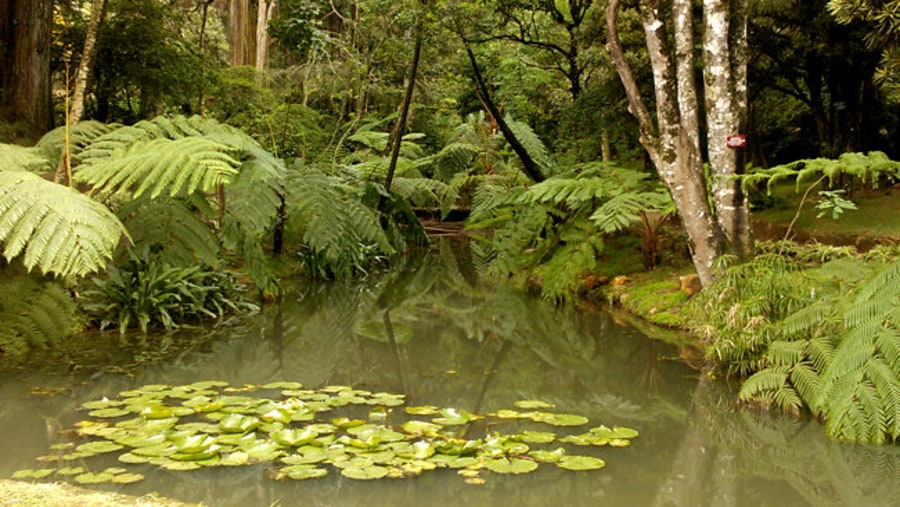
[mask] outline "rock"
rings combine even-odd
[[[698,274],[691,274],[689,275],[679,277],[679,284],[680,290],[686,294],[689,297],[701,291],[702,287]]]
[[[614,286],[622,286],[629,282],[630,280],[625,276],[616,276],[611,280],[610,284]]]

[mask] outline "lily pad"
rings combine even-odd
[[[77,451],[82,453],[99,454],[110,452],[122,449],[124,446],[108,441],[102,441],[91,442],[79,445],[76,449]]]
[[[560,459],[566,455],[565,449],[561,447],[553,451],[541,450],[533,450],[528,453],[535,460],[544,463],[556,463],[560,461]]]
[[[491,459],[485,461],[485,467],[495,473],[508,474],[519,474],[530,473],[538,468],[538,464],[534,461],[518,458],[507,459],[505,458]]]
[[[74,478],[75,482],[82,484],[98,484],[108,482],[113,479],[113,474],[103,472],[99,473],[92,473],[88,472],[79,475]]]
[[[113,407],[105,408],[94,410],[88,413],[91,417],[108,418],[112,418],[119,417],[130,414],[132,412],[128,409]]]
[[[46,468],[42,469],[25,469],[16,471],[12,476],[13,479],[39,479],[48,477],[56,471],[56,469],[50,468]]]
[[[128,484],[140,481],[145,478],[142,474],[134,473],[123,473],[114,476],[111,480],[112,483],[121,484]]]
[[[225,415],[219,422],[219,426],[222,431],[228,433],[246,433],[256,428],[259,424],[259,419],[254,416],[233,413]]]
[[[349,478],[359,480],[366,480],[381,479],[388,475],[389,469],[382,466],[372,464],[369,466],[353,466],[340,469],[342,475]]]
[[[603,468],[607,464],[601,459],[587,456],[567,455],[564,456],[556,463],[558,467],[573,471],[592,470]]]
[[[95,410],[113,407],[117,407],[121,406],[125,403],[119,400],[110,400],[106,398],[101,399],[103,400],[98,400],[86,402],[81,405],[84,409]]]
[[[574,414],[566,414],[542,412],[536,412],[531,415],[531,419],[537,422],[549,424],[555,426],[580,426],[588,423],[589,419],[583,416]]]
[[[415,435],[435,436],[439,430],[443,429],[443,426],[438,424],[415,420],[405,422],[402,426],[402,429],[408,433]]]
[[[551,408],[556,407],[553,404],[539,400],[520,400],[513,403],[518,408],[529,410]]]
[[[275,389],[296,390],[302,388],[302,384],[298,382],[288,381],[283,381],[279,382],[273,382],[262,385],[262,389]]]
[[[639,434],[637,430],[625,427],[615,426],[611,429],[602,425],[596,428],[592,428],[588,431],[592,434],[604,437],[610,439],[631,439],[637,437]]]
[[[277,478],[287,477],[296,480],[300,480],[324,477],[328,473],[327,469],[319,468],[309,464],[299,464],[282,468],[278,473]]]
[[[85,467],[78,466],[76,467],[62,467],[55,472],[59,475],[78,475],[86,472]]]
[[[319,434],[307,428],[303,429],[284,429],[270,433],[270,435],[276,442],[289,447],[298,447],[306,444],[317,438]]]
[[[434,406],[416,406],[414,407],[407,407],[403,410],[408,414],[413,415],[424,415],[422,416],[431,415],[439,415],[439,408]]]

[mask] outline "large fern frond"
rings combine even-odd
[[[239,162],[230,156],[228,146],[201,137],[195,138],[187,137],[174,140],[162,139],[135,142],[122,151],[116,151],[108,156],[100,156],[90,146],[82,154],[84,161],[75,176],[77,181],[91,185],[100,193],[109,194],[121,191],[130,191],[137,197],[148,191],[153,198],[165,192],[172,197],[182,192],[209,191],[230,181],[238,172]]]
[[[4,274],[0,283],[0,319],[3,323],[0,333],[0,346],[9,354],[18,355],[25,352],[29,347],[42,346],[59,341],[70,335],[73,331],[76,306],[66,290],[57,284],[31,276],[21,276]]]
[[[0,176],[0,240],[4,245],[4,256],[9,260],[23,254],[23,264],[30,270],[36,267],[45,273],[52,273],[62,276],[74,275],[79,276],[102,269],[126,230],[114,214],[101,204],[70,188],[53,183],[33,174],[20,171],[1,171]]]
[[[36,150],[31,147],[25,147],[17,145],[0,143],[0,171],[18,171],[25,170],[39,172],[51,169],[49,161]]]
[[[505,119],[517,140],[521,143],[531,157],[540,167],[543,174],[547,176],[552,175],[557,172],[557,166],[550,153],[550,151],[534,131],[528,124],[515,120],[507,115]]]
[[[96,139],[121,126],[117,124],[106,124],[93,120],[83,121],[68,127],[68,137],[69,155],[74,166],[80,162],[80,154],[82,150]],[[50,169],[57,167],[61,156],[66,146],[66,127],[62,126],[54,129],[43,136],[36,144],[34,149],[48,161]]]
[[[652,211],[666,213],[672,205],[671,197],[666,192],[624,192],[610,198],[594,211],[590,218],[604,233],[611,233],[625,229],[639,222],[641,218],[640,213]]]
[[[116,210],[118,215],[130,232],[133,244],[138,251],[146,250],[153,252],[162,263],[177,266],[191,266],[200,263],[215,265],[218,259],[219,243],[209,226],[202,218],[205,214],[198,211],[198,203],[176,198],[162,199],[150,199],[145,196],[127,203]],[[206,210],[206,216],[211,216],[211,210]]]

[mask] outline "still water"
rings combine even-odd
[[[409,404],[452,407],[480,414],[512,406],[516,400],[539,399],[555,404],[558,411],[587,415],[593,425],[628,425],[642,433],[629,447],[577,450],[606,460],[603,470],[574,472],[544,465],[532,474],[512,476],[487,473],[484,485],[469,485],[452,470],[438,470],[405,480],[354,481],[332,471],[327,477],[303,481],[276,481],[267,477],[265,465],[180,472],[162,470],[149,465],[131,465],[147,479],[134,485],[93,487],[133,494],[153,493],[210,506],[408,506],[433,505],[498,506],[702,506],[802,506],[811,505],[896,506],[900,497],[900,453],[897,448],[831,443],[817,422],[735,409],[733,391],[702,376],[680,359],[686,352],[676,344],[651,339],[611,314],[555,307],[519,292],[480,283],[456,244],[444,243],[424,261],[355,284],[295,285],[281,304],[217,327],[150,338],[121,337],[116,333],[90,334],[63,347],[64,366],[0,373],[0,477],[8,477],[18,469],[40,467],[34,458],[46,454],[50,445],[73,439],[65,430],[87,414],[79,404],[149,384],[186,384],[202,380],[223,380],[236,385],[292,380],[312,389],[334,384],[406,394]],[[93,461],[101,469],[116,462]]]

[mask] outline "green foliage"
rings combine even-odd
[[[740,178],[744,189],[755,188],[762,182],[766,182],[769,193],[775,184],[782,180],[795,178],[797,191],[806,183],[815,182],[822,176],[827,177],[832,185],[841,174],[856,178],[863,183],[870,183],[873,188],[878,188],[881,178],[886,178],[890,181],[900,179],[900,162],[892,161],[882,152],[874,151],[867,154],[857,153],[844,153],[837,159],[827,159],[823,158],[798,160],[790,163],[752,172]]]
[[[119,220],[104,206],[70,188],[55,184],[33,174],[22,171],[0,171],[0,240],[4,245],[3,254],[8,261],[21,255],[25,267],[30,270],[36,267],[44,273],[52,273],[63,277],[70,275],[81,276],[101,269],[110,257],[123,234],[127,234]]]
[[[99,137],[121,126],[116,124],[106,124],[95,121],[82,121],[68,127],[68,146],[70,159],[73,166],[81,162],[80,155],[81,151]],[[43,135],[33,148],[40,153],[47,162],[46,170],[51,170],[59,165],[61,156],[66,148],[66,126],[60,126]]]
[[[557,301],[567,300],[576,293],[584,274],[598,271],[598,262],[605,248],[604,234],[612,233],[641,220],[641,213],[661,209],[668,200],[664,194],[652,190],[650,184],[645,181],[647,175],[626,169],[600,164],[589,164],[564,174],[560,174],[526,188],[517,186],[513,180],[496,177],[483,178],[474,195],[472,212],[466,227],[474,229],[493,229],[492,244],[493,253],[488,272],[496,276],[513,276],[522,283],[534,274],[540,283],[543,297]]]
[[[249,304],[242,302],[240,295],[241,288],[235,281],[235,275],[201,265],[184,268],[165,265],[150,259],[146,251],[139,256],[132,253],[128,261],[120,266],[108,266],[107,277],[93,280],[95,288],[84,292],[90,303],[85,306],[86,310],[98,319],[102,329],[115,324],[122,333],[136,323],[145,334],[151,325],[160,326],[168,330],[175,329],[190,321],[198,322],[203,319],[220,318],[227,312],[253,308]]]
[[[45,347],[59,342],[70,335],[75,330],[75,303],[66,291],[59,284],[33,276],[17,275],[6,271],[1,275],[0,290],[0,320],[3,324],[0,328],[0,349],[12,356],[22,355],[31,347]]]
[[[895,260],[859,284],[842,287],[840,291],[821,294],[812,304],[793,313],[782,321],[779,339],[771,344],[767,353],[765,367],[745,382],[740,393],[741,399],[772,404],[787,410],[797,411],[806,406],[815,416],[824,420],[827,434],[837,439],[859,442],[887,443],[896,441],[900,435],[900,347],[900,260]],[[845,272],[848,266],[842,265],[840,271]]]
[[[391,255],[395,250],[380,223],[378,214],[361,202],[364,187],[349,184],[338,177],[330,177],[315,167],[301,166],[292,172],[287,199],[290,222],[298,229],[301,245],[301,253],[310,275],[322,277],[346,276],[359,269],[365,269],[376,255]]]

